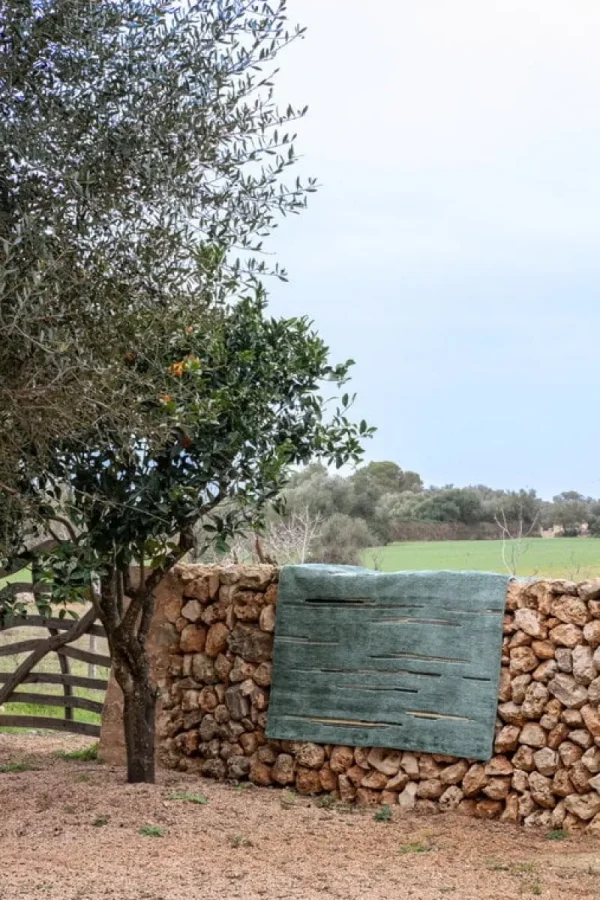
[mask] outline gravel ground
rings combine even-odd
[[[544,834],[498,823],[471,820],[449,814],[433,816],[399,816],[396,809],[391,823],[373,821],[373,810],[355,811],[324,807],[284,791],[252,787],[243,789],[163,771],[156,786],[126,786],[122,769],[55,758],[53,752],[85,746],[85,738],[0,733],[0,764],[28,762],[32,770],[0,773],[0,899],[41,898],[48,900],[277,900],[404,900],[429,900],[447,895],[466,900],[490,900],[533,896],[600,900],[600,839],[586,836],[551,842]],[[209,801],[204,805],[168,798],[175,792],[202,793]],[[143,826],[154,826],[157,836],[139,834]]]

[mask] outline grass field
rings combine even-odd
[[[503,541],[443,541],[439,542],[403,542],[366,550],[364,556],[365,564],[385,571],[441,569],[507,572],[503,560]],[[524,543],[515,574],[522,576],[538,576],[561,577],[578,580],[600,576],[600,539],[556,538],[552,539],[533,539]],[[511,547],[507,544],[506,551],[507,560],[511,557]]]
[[[63,718],[65,708],[39,704],[10,702],[4,705],[4,714]],[[33,627],[8,629],[0,632],[0,646],[6,646],[13,643],[38,637],[48,638],[48,630]],[[107,679],[109,675],[108,670],[97,666],[92,674],[87,664],[76,660],[70,660],[70,670],[73,675],[85,676],[92,675],[100,679]],[[43,672],[60,673],[60,668],[57,655],[51,652],[34,667],[33,672]],[[0,672],[12,673],[29,653],[0,656]],[[34,684],[22,686],[21,690],[41,694],[62,695],[63,688],[59,685]],[[77,687],[73,687],[73,695],[103,703],[104,692]],[[101,716],[88,710],[74,709],[73,716],[75,721],[99,724]],[[105,638],[96,638],[95,653],[108,654],[107,644]],[[90,649],[90,639],[87,635],[74,642],[73,646],[86,650]],[[0,733],[19,730],[11,727],[1,726]]]

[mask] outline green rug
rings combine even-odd
[[[269,738],[369,747],[386,747],[479,759],[492,756],[498,694],[505,597],[509,576],[492,573],[450,571],[381,573],[363,568],[305,565],[285,567],[281,570],[275,635],[273,679],[269,709],[267,734]]]

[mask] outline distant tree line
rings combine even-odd
[[[542,500],[534,490],[498,490],[483,485],[426,487],[419,473],[403,470],[393,461],[378,461],[361,467],[347,477],[332,473],[322,464],[314,463],[292,474],[284,494],[285,506],[279,513],[272,512],[263,536],[239,541],[232,551],[237,560],[260,552],[278,562],[322,562],[342,564],[359,563],[362,549],[404,540],[486,539],[540,537],[543,530],[555,528],[558,535],[577,536],[585,532],[600,537],[600,501],[569,490],[559,494],[550,501]]]

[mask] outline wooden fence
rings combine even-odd
[[[83,710],[101,715],[104,702],[75,695],[74,688],[81,688],[91,691],[106,691],[108,680],[90,676],[95,674],[95,667],[111,668],[110,657],[93,651],[96,637],[105,638],[105,633],[101,625],[97,624],[94,610],[90,609],[78,620],[47,618],[37,615],[13,618],[0,625],[0,633],[15,629],[37,629],[38,636],[27,640],[18,640],[12,643],[0,643],[0,666],[2,658],[27,655],[13,672],[0,671],[0,709],[6,703],[20,703],[59,707],[63,708],[63,716],[59,717],[4,714],[0,712],[0,726],[59,730],[99,737],[101,725],[75,720],[74,710]],[[33,670],[51,653],[58,657],[58,671]],[[19,689],[24,685],[36,685],[62,686],[62,693],[45,693]],[[72,673],[71,660],[89,664],[88,677]],[[90,636],[90,650],[72,645],[86,636]],[[40,636],[39,629],[47,630],[48,636]]]

